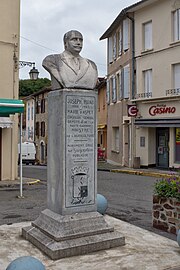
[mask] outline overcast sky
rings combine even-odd
[[[34,62],[36,63],[36,68],[40,71],[39,78],[49,78],[49,73],[42,68],[42,61],[48,54],[60,53],[64,50],[63,41],[63,34],[70,30],[78,30],[83,34],[84,40],[83,48],[81,52],[81,56],[91,59],[97,64],[99,76],[106,76],[106,40],[98,41],[101,36],[111,24],[123,8],[124,8],[139,1],[133,0],[83,0],[21,0],[21,17],[20,40],[20,60]],[[20,79],[29,79],[29,73],[30,67],[24,67],[20,69]]]

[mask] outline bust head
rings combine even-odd
[[[83,37],[81,33],[79,31],[75,30],[71,30],[64,34],[64,44],[65,50],[69,51],[70,52],[75,56],[79,55],[80,51],[82,50],[83,42]]]

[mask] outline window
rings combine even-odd
[[[174,83],[174,88],[175,90],[180,89],[180,64],[175,64],[174,66],[173,64],[173,69]]]
[[[41,113],[45,113],[45,99],[43,99],[45,98],[41,99]]]
[[[30,104],[28,102],[28,122],[30,119]]]
[[[119,151],[119,127],[113,127],[113,137],[112,144],[113,142],[112,149],[114,151],[120,152]]]
[[[31,120],[35,119],[34,118],[34,108],[32,104],[31,111]]]
[[[129,98],[130,88],[130,72],[129,65],[128,65],[124,67],[123,70],[123,97],[125,98]]]
[[[40,112],[41,101],[39,100],[37,100],[36,105],[36,113],[39,114]]]
[[[126,51],[129,49],[129,19],[125,19],[124,21],[123,19],[123,50]]]
[[[45,122],[43,122],[45,121],[41,122],[41,137],[45,137]]]
[[[113,58],[115,61],[116,57],[116,32],[113,37]]]
[[[121,69],[117,75],[117,84],[118,94],[118,98],[119,100],[123,99],[123,95],[122,82],[122,74]]]
[[[28,127],[28,141],[30,138],[30,134],[31,136],[30,131],[30,127]]]
[[[112,82],[112,102],[114,102],[114,104],[117,100],[117,96],[116,83],[116,76],[114,76],[111,78]]]
[[[143,71],[144,75],[143,73],[144,77],[143,75],[144,79],[144,93],[146,94],[145,97],[153,96],[152,95],[152,69],[148,69],[150,70]]]
[[[39,122],[36,122],[36,136],[39,137]]]
[[[109,63],[112,63],[113,61],[113,41],[111,36],[109,39],[108,37],[108,59]]]
[[[176,41],[180,40],[180,9],[177,9],[173,14],[173,25],[174,35],[173,40]]]
[[[148,50],[152,49],[152,21],[149,22],[144,24],[144,50]]]
[[[110,104],[110,85],[109,80],[107,80],[106,93],[106,100],[107,104]]]
[[[122,33],[121,29],[119,29],[118,36],[118,54],[121,55],[122,53]]]

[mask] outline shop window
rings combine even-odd
[[[176,128],[175,131],[175,160],[176,162],[180,162],[180,128]]]

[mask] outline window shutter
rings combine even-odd
[[[180,9],[176,10],[173,14],[174,26],[174,41],[176,41],[180,40]]]
[[[129,21],[130,20],[126,19],[124,20],[123,21],[123,50],[125,51],[129,49]]]
[[[116,83],[116,76],[113,76],[112,79],[112,102],[114,102],[114,104],[117,100],[117,96]]]
[[[112,63],[113,61],[113,44],[112,37],[109,37],[108,40],[108,57],[109,63]]]
[[[119,33],[119,47],[118,54],[121,55],[122,53],[122,32],[120,28]]]
[[[110,85],[109,80],[107,80],[106,91],[106,103],[109,104],[110,104]]]
[[[123,88],[124,92],[124,98],[129,98],[129,94],[130,90],[129,87],[130,89],[129,85],[130,87],[130,74],[129,65],[128,65],[124,67],[123,76],[123,80],[124,88],[123,86],[124,90]]]
[[[116,32],[113,37],[113,58],[115,61],[116,57]]]

